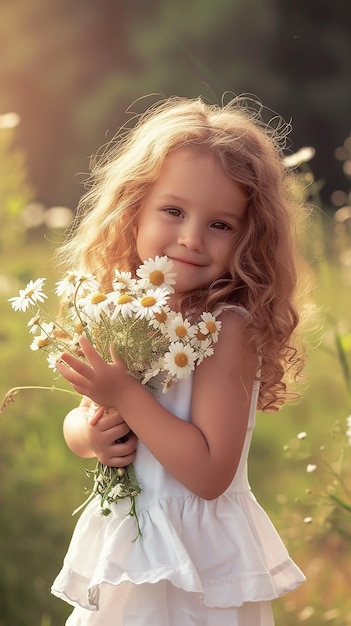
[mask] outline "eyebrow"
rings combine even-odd
[[[172,194],[166,193],[160,195],[160,198],[165,198],[173,201],[181,203],[179,204],[186,203],[187,199],[176,194],[170,193]],[[218,218],[219,221],[222,218],[231,218],[238,222],[242,225],[242,220],[240,217],[229,211],[223,211],[225,212],[221,212],[221,214]]]

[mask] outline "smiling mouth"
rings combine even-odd
[[[170,259],[174,262],[182,263],[180,264],[188,265],[196,267],[204,267],[204,265],[202,264],[200,264],[190,260],[177,258],[172,258]]]

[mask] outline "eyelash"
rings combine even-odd
[[[165,210],[167,213],[173,216],[175,216],[177,217],[181,215],[181,210],[175,207],[166,207]]]
[[[213,227],[218,230],[231,231],[234,229],[229,225],[223,222],[220,221],[216,221],[211,224],[211,227]],[[165,212],[172,216],[178,217],[182,215],[182,213],[181,209],[174,207],[165,207]],[[221,225],[219,228],[215,225]]]
[[[211,226],[212,226],[219,230],[225,230],[229,231],[233,230],[232,227],[225,223],[220,221],[216,221],[218,222],[214,222]],[[222,226],[219,228],[215,227],[216,224],[220,224]]]

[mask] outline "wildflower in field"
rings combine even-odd
[[[311,473],[315,471],[317,469],[317,465],[315,464],[308,464],[306,468],[307,473]]]
[[[298,615],[298,621],[304,622],[310,619],[315,613],[315,608],[311,606],[306,606]]]
[[[304,432],[300,432],[297,436],[297,439],[302,440],[306,438],[307,437],[307,433],[303,431]]]
[[[315,153],[315,148],[308,146],[303,147],[295,153],[290,155],[285,156],[283,160],[284,166],[287,168],[295,168],[299,166],[303,163],[310,161],[314,157]]]
[[[351,415],[350,415],[346,418],[347,426],[346,435],[348,439],[349,445],[351,445]]]

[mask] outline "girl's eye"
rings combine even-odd
[[[227,224],[223,222],[218,221],[216,222],[215,222],[211,225],[212,227],[213,228],[221,230],[232,230],[232,227]]]
[[[173,207],[167,207],[165,210],[167,213],[173,216],[177,217],[181,216],[181,210],[177,208]]]

